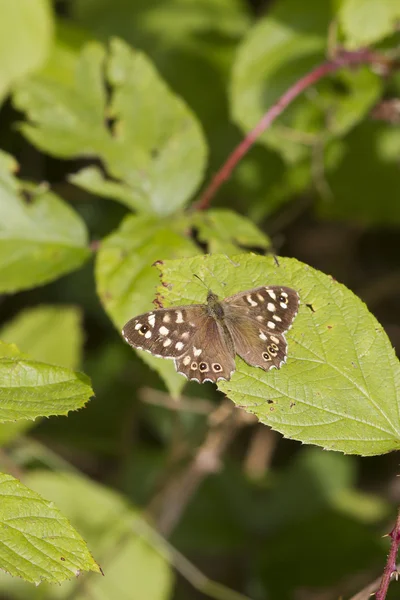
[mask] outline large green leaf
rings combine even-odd
[[[13,177],[7,168],[12,166],[3,153],[3,158],[0,162],[0,292],[12,292],[33,287],[52,280],[79,267],[90,255],[87,245],[87,233],[84,223],[75,212],[56,195],[40,186],[23,186],[22,182]],[[24,189],[29,192],[28,198],[23,196]]]
[[[166,600],[171,597],[172,577],[171,570],[164,557],[148,542],[144,533],[149,526],[141,527],[142,519],[139,513],[118,494],[76,475],[45,472],[35,472],[27,476],[26,483],[39,493],[53,501],[79,529],[95,552],[104,573],[104,577],[86,576],[67,582],[57,588],[45,584],[36,590],[8,577],[0,578],[0,590],[23,600],[66,600],[72,598],[76,600],[140,600]]]
[[[108,58],[102,46],[92,43],[85,47],[77,64],[74,82],[63,83],[42,75],[23,82],[15,91],[14,100],[17,107],[27,112],[31,122],[20,126],[30,141],[46,152],[65,158],[77,156],[92,156],[101,159],[113,181],[105,180],[99,171],[93,168],[76,174],[72,181],[93,193],[121,200],[131,208],[161,215],[171,214],[188,202],[201,182],[206,161],[206,147],[199,124],[182,100],[173,94],[159,76],[145,55],[130,48],[127,44],[115,39],[111,44]],[[107,103],[106,84],[112,87],[110,104]],[[106,121],[113,118],[113,125],[109,126]]]
[[[104,240],[97,255],[96,270],[97,291],[105,309],[119,330],[131,317],[151,309],[159,279],[159,273],[152,265],[155,261],[164,259],[191,256],[199,252],[197,248],[184,234],[188,224],[185,219],[178,220],[173,224],[147,216],[128,216],[117,231]],[[172,362],[158,359],[144,352],[139,353],[145,361],[158,371],[165,381],[171,393],[177,395],[183,386],[182,378],[176,373]]]
[[[53,504],[9,475],[0,473],[0,532],[0,568],[12,575],[17,576],[37,585],[44,581],[58,583],[79,575],[81,571],[93,571],[100,574],[100,568],[93,559],[84,541],[67,520]]]
[[[186,101],[201,121],[208,138],[213,168],[220,164],[237,140],[237,133],[229,120],[227,101],[228,78],[238,42],[249,27],[251,20],[248,3],[238,0],[136,0],[132,2],[125,0],[71,0],[71,13],[77,22],[106,43],[115,34],[135,47],[147,53],[169,85]]]
[[[344,32],[346,46],[350,49],[355,49],[361,46],[365,46],[370,45],[395,32],[397,23],[400,19],[400,3],[396,0],[366,0],[341,0],[340,9],[338,14],[340,23]]]
[[[48,0],[0,0],[0,102],[11,86],[19,79],[42,66],[47,56],[52,36],[53,25],[51,8]]]
[[[205,287],[192,276],[194,272],[221,297],[263,285],[288,285],[299,291],[301,302],[300,310],[291,330],[287,335],[289,347],[287,364],[280,369],[267,372],[250,366],[240,359],[236,359],[237,368],[230,382],[219,382],[218,388],[238,405],[255,414],[260,420],[288,437],[334,450],[363,455],[379,454],[400,448],[400,404],[398,393],[400,378],[399,362],[383,329],[361,301],[348,289],[331,278],[293,259],[262,257],[249,255],[241,255],[231,258],[216,255],[209,257],[198,257],[185,260],[167,261],[161,266],[163,281],[168,287],[162,288],[166,304],[184,304],[205,301]]]
[[[22,419],[34,419],[41,416],[60,415],[65,415],[70,411],[83,407],[93,394],[88,376],[63,367],[59,367],[34,360],[18,352],[17,347],[1,343],[0,348],[0,422]]]
[[[235,121],[247,132],[255,126],[267,110],[275,104],[288,88],[325,59],[326,40],[329,24],[333,17],[330,3],[310,0],[305,4],[292,0],[284,0],[275,4],[269,12],[250,32],[239,49],[233,73],[231,94],[232,98],[232,110]],[[345,71],[335,75],[335,83],[325,79],[319,83],[317,93],[304,93],[290,105],[276,123],[262,134],[260,141],[278,150],[287,161],[294,162],[309,156],[311,147],[333,136],[342,135],[362,119],[377,99],[381,89],[379,78],[367,69],[349,74]]]

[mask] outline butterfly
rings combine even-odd
[[[123,337],[134,348],[147,351],[156,356],[174,360],[177,372],[192,380],[202,383],[207,381],[216,382],[221,379],[229,380],[235,370],[235,355],[237,354],[249,365],[268,371],[272,368],[280,368],[287,360],[287,342],[284,335],[291,327],[299,306],[299,294],[291,288],[279,286],[260,287],[235,294],[220,301],[212,291],[208,292],[206,304],[196,304],[157,309],[143,314],[129,320],[122,330]]]

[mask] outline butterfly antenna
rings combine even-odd
[[[206,288],[209,292],[209,288],[205,283],[198,275],[194,273],[193,276],[197,278]]]

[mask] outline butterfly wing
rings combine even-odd
[[[224,307],[226,323],[234,342],[236,353],[250,365],[258,367],[267,371],[274,367],[279,368],[286,362],[287,352],[287,344],[284,334],[291,326],[299,308],[299,296],[295,290],[281,286],[259,287],[224,299]]]
[[[208,381],[215,382],[221,379],[229,380],[232,374],[235,370],[235,355],[234,344],[229,331],[223,329],[222,325],[216,321],[213,317],[209,316],[203,323],[191,340],[186,352],[175,360],[176,370],[185,376],[190,380],[195,380],[201,383]]]
[[[299,297],[297,292],[291,288],[280,286],[270,286],[266,287],[261,287],[239,293],[224,299],[224,304],[229,305],[224,309],[228,316],[231,309],[237,309],[241,314],[246,316],[260,325],[264,325],[272,333],[283,333],[289,330],[298,311],[299,305]]]
[[[134,348],[146,351],[158,357],[171,358],[176,358],[184,354],[193,346],[192,340],[208,318],[206,305],[191,305],[185,306],[153,310],[138,316],[127,322],[122,331],[125,340]]]

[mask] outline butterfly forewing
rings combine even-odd
[[[186,306],[154,310],[136,317],[127,322],[122,331],[125,340],[136,349],[145,350],[156,356],[167,358],[175,358],[184,354],[191,345],[192,338],[208,317],[206,305],[190,305]]]

